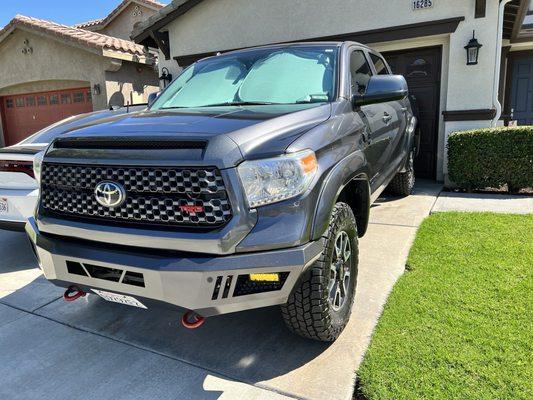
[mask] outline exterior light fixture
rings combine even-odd
[[[471,40],[469,41],[468,45],[464,47],[467,53],[467,65],[478,65],[479,50],[482,46],[475,37],[475,31],[473,31],[473,36]]]
[[[160,81],[164,81],[163,82],[165,88],[172,80],[172,73],[171,75],[167,67],[163,67],[161,71],[163,72],[159,78]]]
[[[101,88],[100,84],[94,84],[93,87],[93,95],[100,95],[101,93]]]

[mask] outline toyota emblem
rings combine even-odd
[[[98,203],[104,207],[113,208],[120,207],[118,206],[122,205],[126,198],[126,193],[124,187],[120,184],[108,181],[103,181],[98,184],[95,189],[95,196]]]

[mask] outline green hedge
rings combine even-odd
[[[502,128],[482,129],[453,133],[448,140],[448,168],[450,180],[459,187],[468,190],[490,188],[500,188],[506,184],[510,192],[516,192],[521,189],[533,187],[533,125],[515,128]]]

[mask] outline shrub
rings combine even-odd
[[[461,188],[468,190],[490,188],[500,188],[506,184],[510,192],[516,192],[521,189],[533,187],[533,125],[515,128],[498,128],[482,129],[453,133],[448,140],[449,179]]]

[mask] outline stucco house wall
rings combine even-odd
[[[19,93],[35,92],[40,91],[43,86],[48,85],[49,90],[63,89],[70,87],[76,87],[80,82],[84,82],[83,86],[91,86],[98,84],[105,88],[105,72],[106,60],[102,56],[84,49],[65,44],[48,36],[44,37],[35,33],[18,29],[0,45],[0,95]],[[93,106],[95,110],[104,108],[108,105],[105,89],[100,96],[93,96]],[[26,38],[33,50],[33,54],[23,54],[22,50]],[[18,88],[23,90],[15,92],[14,85],[19,85]],[[56,81],[60,87],[55,86]],[[49,81],[45,85],[44,81]]]
[[[153,15],[156,11],[140,4],[133,3],[128,6],[106,26],[97,32],[107,35],[127,40],[130,40],[130,36],[133,28],[136,23],[146,20],[149,16]]]
[[[105,73],[106,81],[106,90],[108,98],[108,104],[111,106],[123,106],[127,104],[147,103],[149,94],[159,91],[159,81],[152,66],[139,65],[131,62],[124,62],[118,71],[109,71]]]

